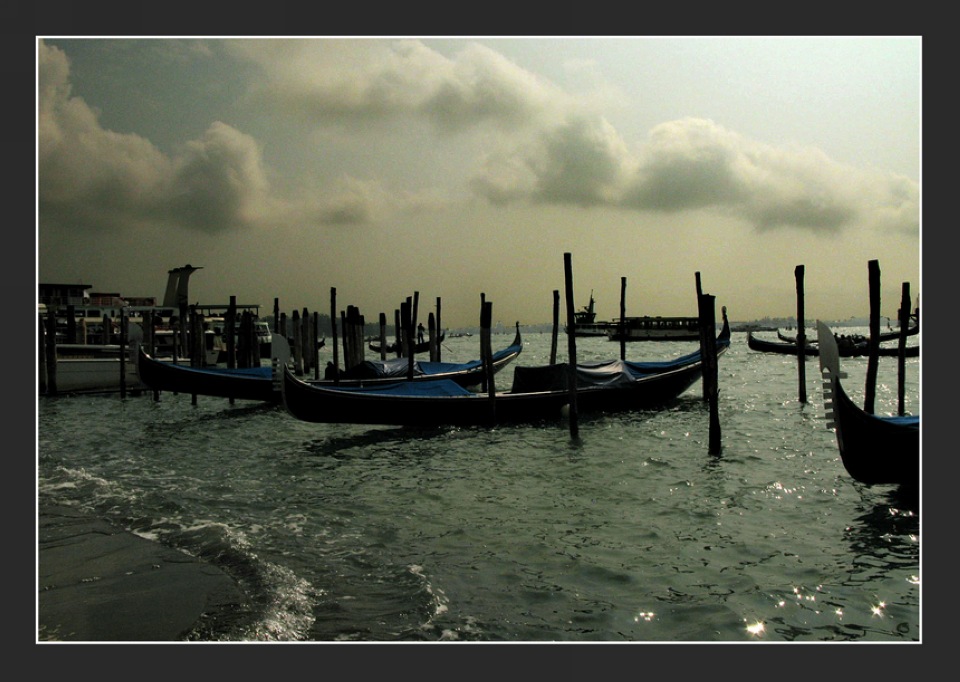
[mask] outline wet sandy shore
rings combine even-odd
[[[88,517],[69,508],[41,508],[38,521],[38,571],[39,641],[100,642],[159,642],[201,639],[205,621],[242,608],[244,595],[233,580],[220,569],[176,550],[119,529],[102,520]]]

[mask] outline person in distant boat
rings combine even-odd
[[[838,347],[842,350],[850,351],[854,350],[857,344],[855,338],[852,336],[848,336],[841,333],[837,339]]]
[[[335,364],[334,366],[333,362],[328,360],[326,366],[324,374],[324,379],[335,379],[337,374]]]
[[[424,327],[422,322],[418,324],[418,330],[417,328],[418,336],[418,343],[423,343],[424,341]]]

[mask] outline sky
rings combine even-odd
[[[921,282],[921,37],[491,37],[117,38],[37,37],[37,275],[40,283],[87,283],[96,291],[162,298],[169,270],[188,264],[202,267],[190,277],[190,302],[257,304],[269,315],[277,298],[281,310],[330,313],[333,287],[339,311],[355,305],[372,324],[417,293],[421,322],[440,300],[442,327],[478,326],[483,295],[499,325],[550,323],[557,290],[565,320],[565,254],[570,253],[575,307],[583,307],[593,292],[599,320],[619,317],[623,278],[626,315],[697,315],[696,276],[734,322],[797,315],[796,267],[802,264],[805,319],[841,320],[869,315],[868,261],[880,262],[882,315],[895,318],[905,281],[916,304]]]

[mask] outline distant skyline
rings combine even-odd
[[[493,319],[506,325],[550,322],[554,290],[564,289],[563,253],[571,252],[577,309],[594,293],[601,320],[619,315],[621,277],[627,277],[627,315],[696,315],[695,273],[735,321],[796,315],[795,266],[805,265],[805,317],[842,320],[869,314],[867,261],[880,261],[883,316],[895,317],[902,283],[909,281],[914,302],[921,291],[921,38],[883,37],[420,38],[189,39],[41,38],[37,39],[38,167],[37,273],[40,282],[89,283],[98,291],[162,298],[168,270],[188,263],[204,267],[189,280],[192,303],[223,304],[233,295],[270,313],[276,296],[283,312],[304,308],[329,314],[330,288],[336,286],[338,306],[357,305],[369,322],[419,291],[421,320],[440,297],[444,327],[477,326],[482,293],[493,303]]]

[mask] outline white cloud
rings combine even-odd
[[[170,170],[169,163],[148,141],[136,135],[119,135],[99,128],[95,114],[82,99],[70,96],[69,66],[63,52],[40,44],[39,57],[39,102],[38,119],[39,193],[41,206],[51,213],[79,223],[89,222],[94,225],[103,225],[133,217],[128,211],[142,201],[143,196],[149,196]]]
[[[248,224],[268,191],[257,147],[252,139],[223,124],[215,121],[201,139],[186,143],[183,154],[170,159],[147,140],[135,134],[120,134],[102,128],[94,111],[80,98],[72,97],[68,81],[69,68],[64,55],[59,49],[39,44],[39,202],[42,221],[70,224],[73,228],[122,229],[148,224],[165,224],[213,232]]]
[[[252,138],[221,122],[214,122],[200,139],[187,142],[183,153],[173,160],[174,169],[168,178],[168,184],[160,194],[162,204],[157,207],[161,215],[165,215],[171,220],[181,220],[198,229],[209,232],[218,232],[255,224],[264,216],[269,193],[269,188],[259,148]]]
[[[473,186],[492,202],[545,202],[671,213],[709,209],[744,220],[758,230],[788,227],[831,232],[855,223],[869,227],[917,234],[919,228],[919,186],[905,178],[837,164],[817,149],[769,146],[749,140],[708,120],[688,118],[664,123],[652,129],[646,145],[635,155],[604,120],[578,118],[514,147],[501,149],[485,158]]]

